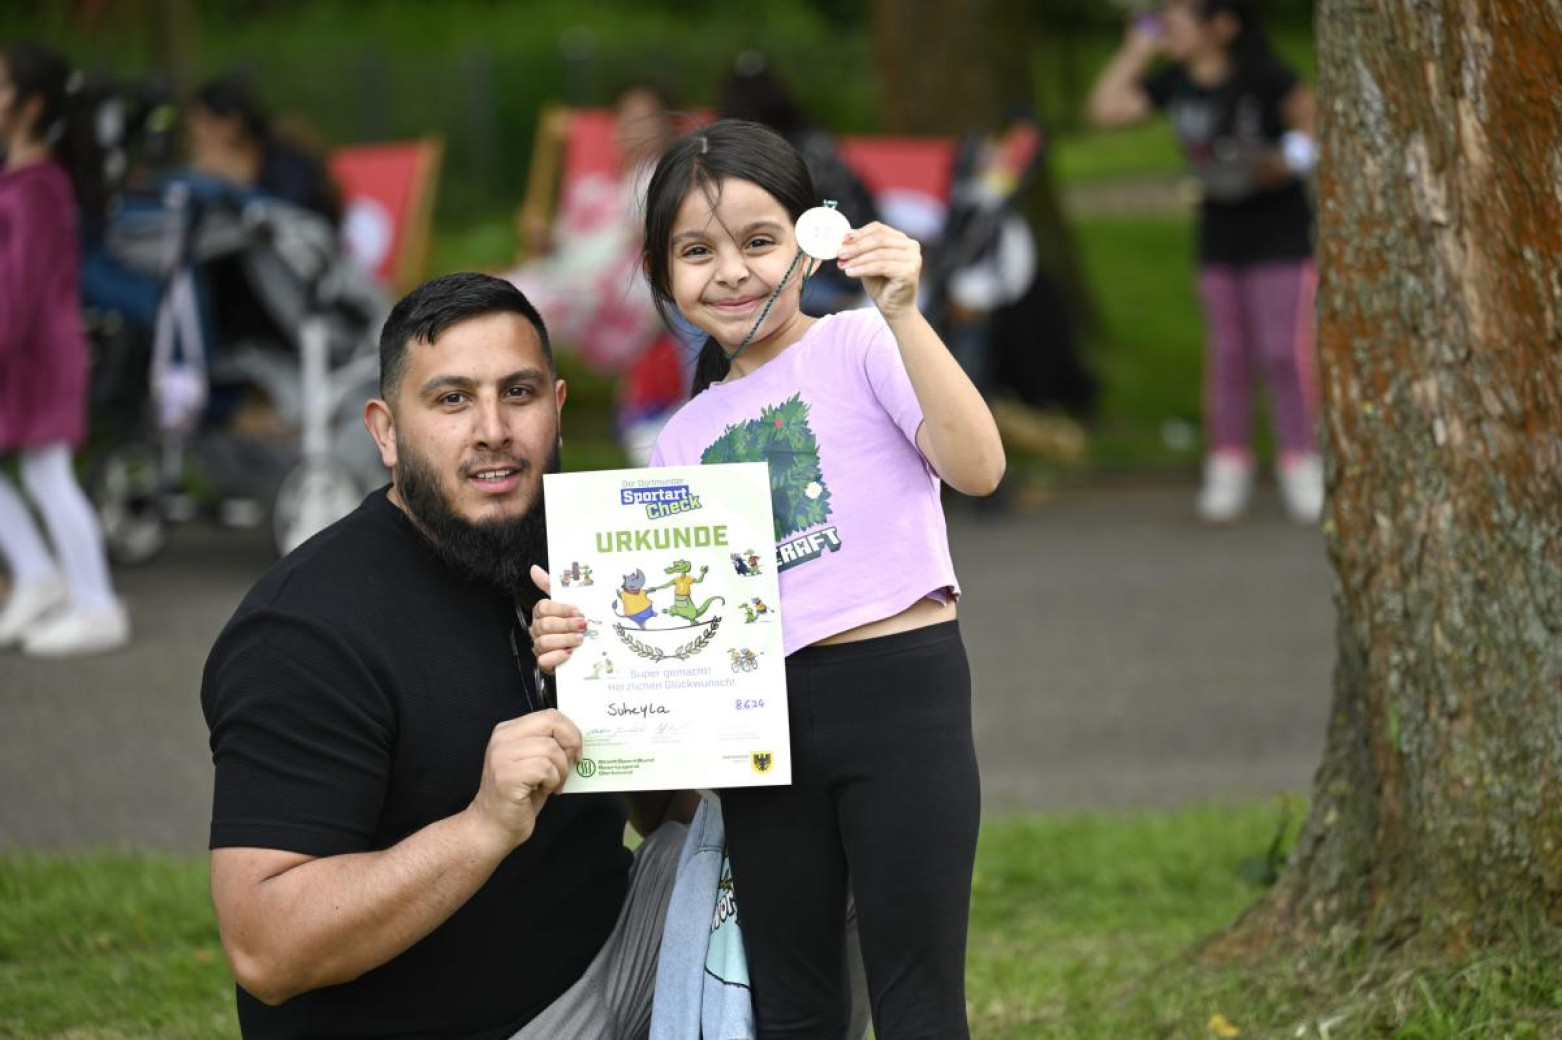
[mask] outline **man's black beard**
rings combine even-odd
[[[532,563],[547,567],[546,514],[540,483],[534,501],[523,515],[473,524],[451,508],[432,465],[398,444],[398,461],[395,474],[395,486],[408,514],[430,543],[439,558],[463,577],[493,585],[509,595],[530,599],[537,595],[528,573]],[[560,447],[556,443],[543,472],[556,474],[560,467]],[[530,461],[514,460],[524,478],[531,466]]]

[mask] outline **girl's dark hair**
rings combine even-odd
[[[811,179],[801,155],[774,131],[757,123],[723,119],[674,142],[663,155],[649,183],[645,204],[644,262],[653,298],[664,320],[669,322],[669,310],[672,306],[670,240],[676,217],[687,195],[699,189],[713,205],[718,204],[724,180],[731,178],[750,182],[773,196],[794,220],[817,203]],[[731,365],[719,343],[708,337],[697,358],[691,394],[697,394],[726,376]]]
[[[272,134],[270,115],[260,101],[246,77],[238,74],[226,74],[209,80],[196,91],[195,100],[198,105],[215,115],[224,118],[237,117],[245,133],[254,143],[263,147],[270,143]]]
[[[1194,9],[1202,20],[1208,21],[1227,13],[1239,23],[1240,27],[1228,50],[1240,75],[1250,73],[1276,61],[1265,30],[1258,4],[1252,0],[1194,0]]]
[[[100,215],[107,205],[102,152],[96,139],[90,107],[79,72],[73,72],[61,55],[35,44],[23,42],[7,46],[0,53],[14,92],[14,105],[19,107],[38,97],[42,102],[33,132],[47,142],[55,159],[64,167],[70,178],[78,206],[87,214]]]

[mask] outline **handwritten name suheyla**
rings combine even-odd
[[[633,530],[603,531],[595,534],[597,552],[601,554],[683,548],[722,547],[729,545],[727,525],[666,528],[662,527]]]
[[[645,719],[652,714],[664,715],[671,714],[670,709],[663,705],[652,703],[647,703],[639,705],[632,705],[625,703],[609,703],[607,707],[607,714],[611,717],[616,717],[628,715],[637,715]]]

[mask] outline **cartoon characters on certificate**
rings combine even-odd
[[[560,584],[564,587],[569,587],[573,584],[582,587],[594,586],[591,567],[574,562],[559,577]]]
[[[587,681],[600,680],[606,678],[611,678],[615,670],[613,662],[606,652],[602,652],[599,660],[592,663],[590,674],[585,677]]]
[[[699,578],[691,578],[692,564],[685,560],[678,560],[664,572],[672,576],[671,580],[657,589],[673,588],[675,593],[674,605],[663,613],[680,617],[696,624],[710,607],[718,601],[725,603],[725,598],[718,595],[708,598],[702,605],[695,607],[691,592],[694,585],[703,582],[709,570],[709,566],[701,566]]]
[[[660,568],[667,581],[651,586],[645,566],[624,573],[611,602],[612,613],[617,620],[611,628],[622,643],[638,656],[654,662],[670,658],[687,661],[709,646],[723,619],[714,609],[727,602],[725,595],[716,594],[701,598],[695,595],[695,587],[705,582],[711,569],[709,564],[701,564],[697,571],[691,560],[679,558]],[[671,589],[671,603],[659,595]]]
[[[729,555],[736,574],[740,577],[748,577],[757,576],[763,572],[761,566],[761,557],[751,549],[741,553],[734,552]]]

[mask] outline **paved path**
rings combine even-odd
[[[959,512],[952,519],[954,552],[967,596],[961,615],[977,681],[977,728],[988,812],[1099,805],[1157,805],[1210,797],[1254,798],[1281,789],[1305,790],[1320,754],[1333,654],[1327,566],[1319,536],[1284,522],[1271,496],[1261,499],[1250,522],[1229,530],[1205,530],[1189,518],[1190,488],[1169,483],[1074,490],[1032,514],[983,522]],[[210,765],[196,691],[209,644],[256,575],[271,561],[260,535],[191,527],[157,563],[116,577],[134,612],[138,641],[123,653],[86,661],[44,664],[5,654],[0,663],[0,847],[54,847],[126,842],[175,850],[203,848],[210,796]]]

